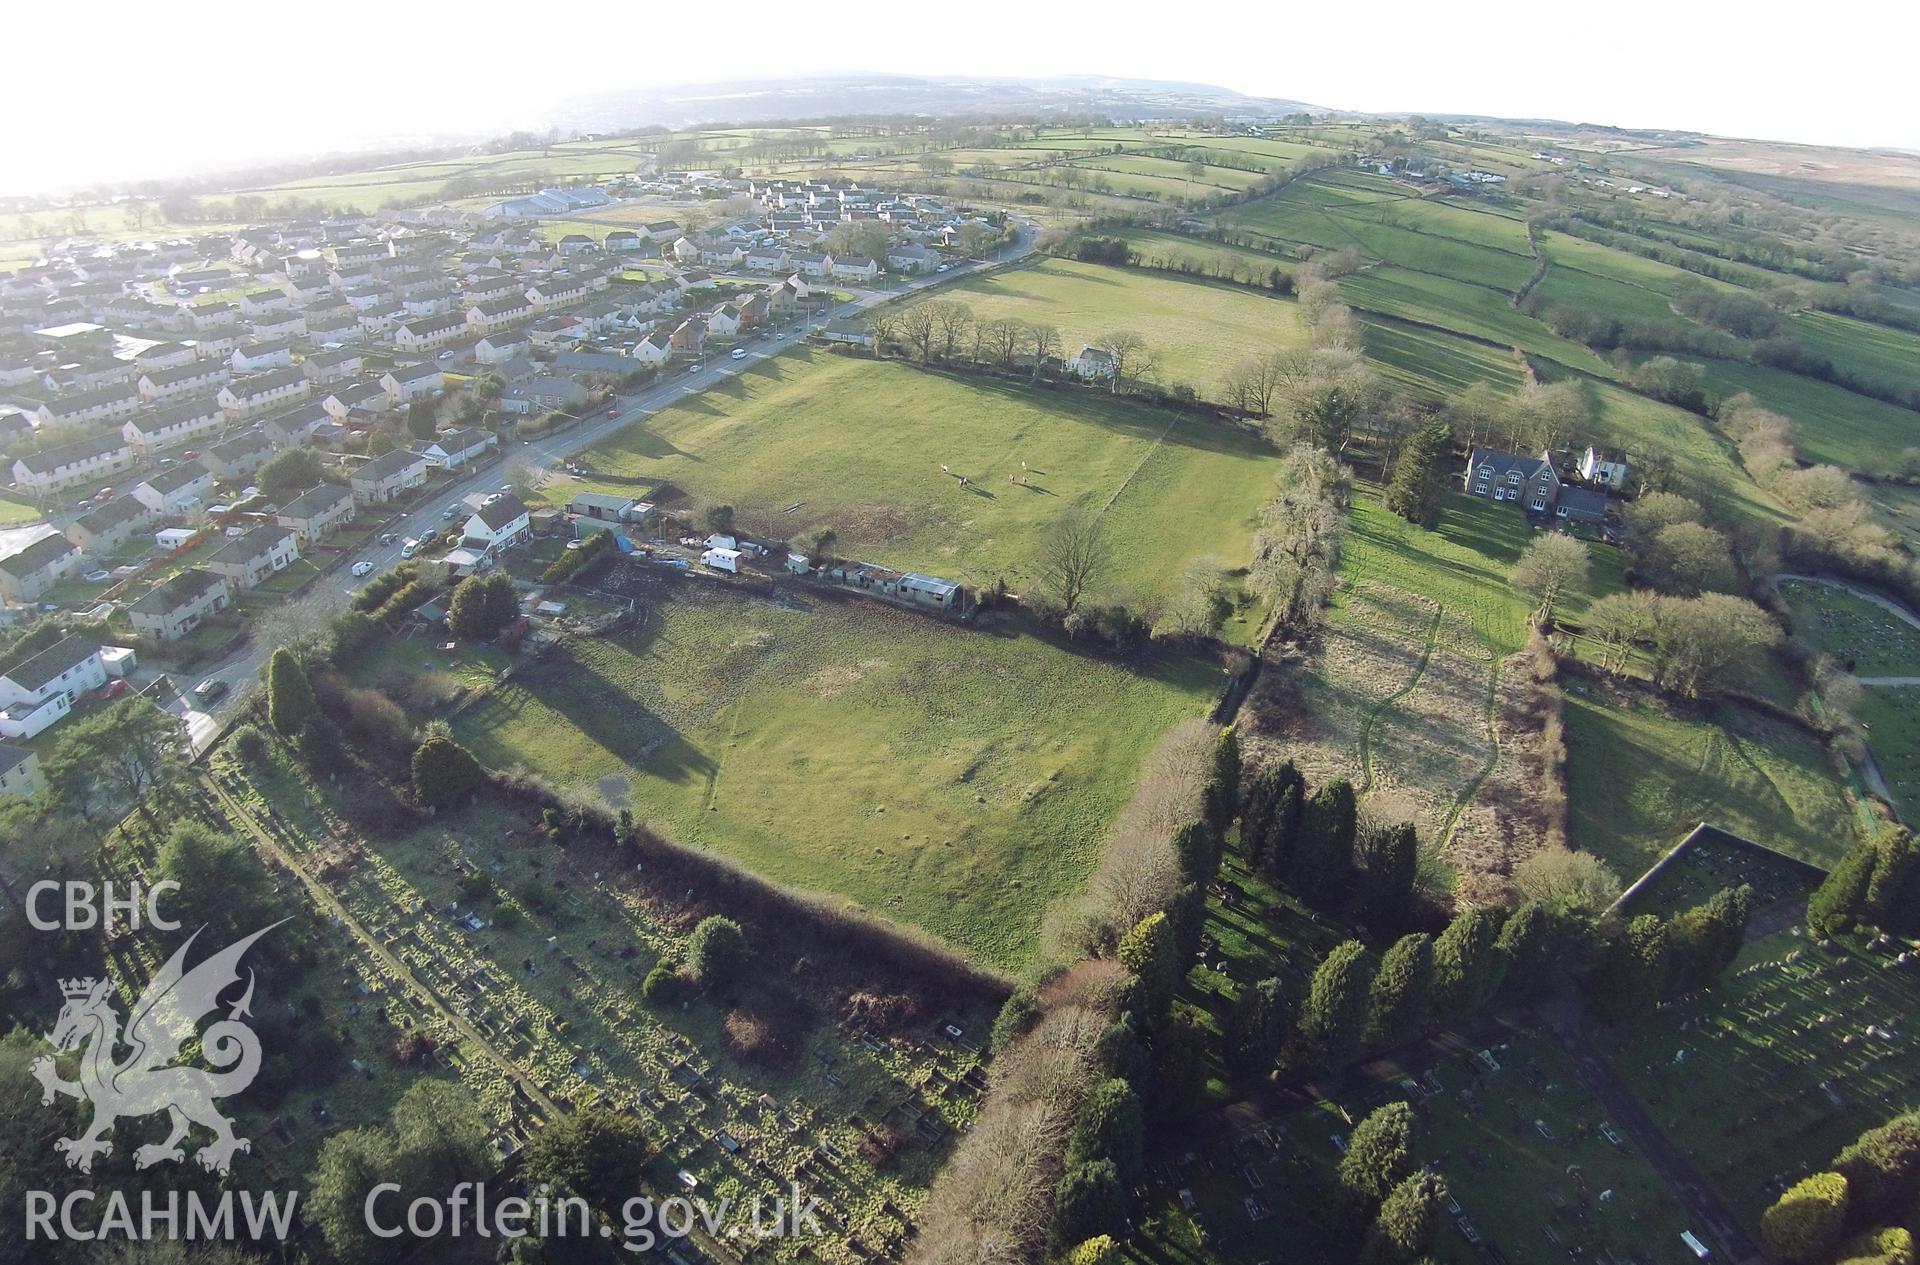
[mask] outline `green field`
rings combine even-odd
[[[1434,529],[1422,529],[1387,511],[1372,497],[1356,498],[1339,570],[1347,585],[1379,584],[1427,599],[1465,621],[1487,647],[1505,655],[1523,646],[1531,603],[1510,589],[1505,578],[1534,535],[1524,516],[1511,506],[1460,494],[1447,494]]]
[[[1395,267],[1379,267],[1343,278],[1339,284],[1344,301],[1365,312],[1378,312],[1526,351],[1592,374],[1604,375],[1610,371],[1605,361],[1584,346],[1558,336],[1539,321],[1515,309],[1504,295],[1484,287]]]
[[[1253,518],[1270,492],[1273,461],[1263,443],[1246,431],[1088,391],[1049,391],[925,371],[911,366],[800,350],[781,356],[627,428],[582,458],[596,472],[671,482],[701,502],[731,502],[743,530],[782,540],[831,524],[841,553],[987,586],[1003,576],[1016,588],[1032,584],[1052,526],[1076,503],[1103,515],[1115,555],[1111,575],[1098,587],[1149,606],[1175,589],[1188,562],[1211,557],[1231,568],[1249,561]]]
[[[524,764],[566,786],[588,785],[684,845],[718,850],[782,884],[842,894],[894,919],[924,927],[998,968],[1029,963],[1044,909],[1080,889],[1145,752],[1177,720],[1202,714],[1219,684],[1218,668],[1196,658],[1154,657],[1128,668],[1056,648],[1002,622],[972,629],[857,601],[815,596],[782,602],[690,593],[652,611],[637,632],[572,643],[457,715],[455,732],[490,767]]]
[[[1774,1177],[1817,1171],[1861,1132],[1920,1104],[1920,1050],[1903,1038],[1917,1018],[1910,975],[1888,961],[1903,945],[1879,951],[1846,940],[1825,948],[1785,932],[1750,943],[1716,987],[1603,1037],[1603,1050],[1667,1136],[1689,1157],[1752,1233],[1775,1196]],[[1891,1031],[1885,1039],[1864,1032],[1870,1024]]]
[[[1716,708],[1708,718],[1691,719],[1669,714],[1644,701],[1621,707],[1601,700],[1577,683],[1567,691],[1566,718],[1573,843],[1609,863],[1625,881],[1637,876],[1702,821],[1821,866],[1834,862],[1854,842],[1860,824],[1820,743],[1806,732],[1731,704]]]
[[[1722,360],[1699,360],[1708,389],[1724,397],[1748,391],[1762,404],[1789,417],[1794,423],[1800,455],[1809,462],[1834,464],[1869,474],[1887,474],[1898,468],[1903,450],[1920,442],[1920,414],[1826,383],[1769,367]]]
[[[1224,376],[1241,361],[1274,351],[1305,345],[1306,333],[1295,303],[1233,286],[1062,259],[1048,259],[1034,266],[970,279],[944,289],[942,295],[967,303],[982,322],[1006,317],[1058,327],[1065,357],[1114,330],[1130,329],[1141,334],[1158,359],[1158,379],[1163,385],[1190,384],[1204,395],[1214,394]]]

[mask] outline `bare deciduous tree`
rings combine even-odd
[[[1075,506],[1062,517],[1048,538],[1039,566],[1040,579],[1049,596],[1067,612],[1072,612],[1090,588],[1106,570],[1111,560],[1111,551],[1104,537],[1104,525],[1100,516]]]
[[[1584,543],[1570,536],[1558,533],[1548,533],[1538,538],[1527,548],[1511,572],[1510,583],[1537,601],[1536,620],[1542,628],[1551,629],[1558,603],[1569,590],[1585,582],[1589,566],[1588,548]]]
[[[1132,330],[1117,330],[1103,336],[1098,345],[1111,356],[1113,371],[1109,386],[1116,395],[1124,382],[1147,379],[1152,373],[1153,354],[1142,335]]]
[[[906,309],[899,315],[899,334],[923,365],[931,361],[937,330],[937,324],[932,304],[919,304]]]
[[[1027,349],[1032,359],[1032,375],[1037,379],[1046,363],[1060,354],[1061,338],[1057,328],[1050,325],[1034,323],[1025,327]]]
[[[928,304],[941,346],[943,359],[951,361],[975,322],[973,312],[966,304],[951,300],[941,300]]]

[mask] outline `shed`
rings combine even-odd
[[[199,534],[196,530],[188,528],[167,528],[155,533],[155,544],[162,549],[170,551],[184,547]]]
[[[742,556],[741,550],[715,547],[706,550],[700,558],[703,564],[716,570],[737,574],[739,569],[739,561]]]

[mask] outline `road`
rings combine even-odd
[[[508,456],[547,471],[623,428],[794,347],[823,322],[848,317],[887,302],[1033,254],[1037,226],[1021,220],[1014,240],[984,260],[954,265],[950,272],[915,278],[899,289],[859,291],[851,301],[833,305],[745,346],[747,354],[737,361],[728,356],[702,358],[698,372],[673,365],[645,391],[619,399],[612,418],[603,414],[560,435],[511,447]],[[164,705],[183,719],[195,755],[212,745],[248,684],[257,680],[266,655],[273,649],[254,640],[215,667],[179,683],[182,695]],[[492,489],[503,477],[500,465],[490,466],[487,470],[443,486],[428,499],[408,509],[392,529],[396,538],[393,545],[375,543],[335,561],[333,570],[320,582],[335,584],[342,593],[352,594],[366,581],[351,576],[352,568],[362,560],[371,564],[371,575],[398,563],[401,537],[444,529],[446,510],[474,494]],[[187,689],[214,678],[226,682],[230,691],[210,708],[197,708]]]

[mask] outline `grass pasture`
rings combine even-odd
[[[1764,366],[1721,360],[1699,361],[1707,389],[1723,397],[1746,391],[1767,407],[1788,416],[1794,423],[1800,455],[1809,462],[1835,464],[1851,470],[1877,474],[1891,473],[1899,468],[1902,451],[1920,441],[1920,415],[1835,385]]]
[[[1920,803],[1920,686],[1878,686],[1867,690],[1857,711],[1875,760],[1894,800],[1904,813],[1910,813],[1915,805]]]
[[[1016,968],[1030,960],[1043,910],[1082,884],[1144,753],[1172,722],[1202,713],[1219,684],[1218,668],[1198,659],[1162,656],[1128,667],[1070,653],[1003,624],[969,629],[851,599],[801,595],[778,603],[720,593],[688,592],[651,612],[638,631],[570,644],[457,715],[454,730],[485,764],[524,764],[563,785],[588,786],[685,845],[717,850],[783,884],[845,895],[891,918],[925,928],[997,967]]]
[[[1715,987],[1696,998],[1666,1004],[1640,1022],[1602,1035],[1602,1050],[1671,1141],[1685,1153],[1751,1232],[1784,1186],[1821,1167],[1862,1131],[1920,1104],[1920,1050],[1903,1038],[1916,1020],[1912,965],[1891,965],[1902,944],[1876,950],[1844,939],[1825,947],[1807,942],[1797,929],[1752,942]],[[1889,1032],[1886,1038],[1865,1033],[1869,1025]]]
[[[1830,865],[1852,845],[1860,824],[1825,750],[1810,733],[1735,705],[1723,705],[1700,717],[1681,717],[1644,700],[1610,701],[1577,682],[1568,688],[1566,710],[1572,842],[1606,861],[1625,882],[1640,874],[1703,821],[1816,865]]]
[[[1047,259],[1033,266],[965,280],[945,290],[947,296],[969,304],[978,320],[987,321],[1008,317],[1058,327],[1065,356],[1114,330],[1131,329],[1141,333],[1158,358],[1158,376],[1164,384],[1190,383],[1207,396],[1239,361],[1306,343],[1306,332],[1294,302],[1233,286],[1063,259]]]
[[[1076,502],[1103,514],[1116,561],[1102,588],[1148,606],[1172,591],[1189,562],[1208,556],[1231,568],[1249,560],[1253,519],[1271,487],[1271,453],[1248,432],[1086,391],[1045,391],[921,370],[912,366],[801,350],[783,355],[631,426],[585,455],[594,472],[671,482],[700,502],[731,502],[744,530],[783,539],[831,524],[841,553],[987,586],[1003,576],[1016,588],[1033,583],[1047,531]],[[939,466],[971,479],[965,489]]]

